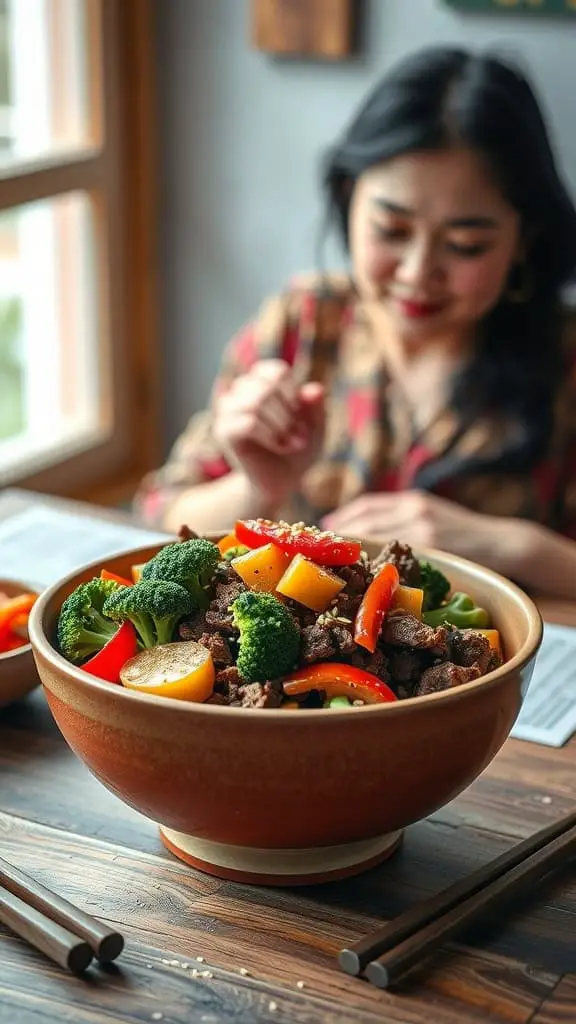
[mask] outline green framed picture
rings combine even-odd
[[[553,15],[576,15],[576,0],[444,0],[448,5],[463,12],[472,13],[500,12],[507,13]]]

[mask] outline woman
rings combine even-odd
[[[298,280],[280,296],[266,302],[258,317],[227,348],[209,412],[194,418],[162,470],[144,483],[138,502],[145,516],[175,531],[184,521],[199,530],[228,527],[236,516],[295,517],[342,533],[436,546],[472,558],[538,590],[576,599],[576,429],[572,348],[576,348],[576,331],[560,308],[560,290],[576,268],[576,212],[558,175],[541,112],[529,85],[519,71],[494,58],[443,47],[418,53],[403,61],[379,83],[327,159],[324,183],[329,208],[351,257],[351,278],[322,274]]]

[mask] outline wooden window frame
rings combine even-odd
[[[3,484],[110,505],[130,499],[142,475],[157,464],[160,458],[160,394],[157,331],[157,270],[156,263],[155,96],[152,47],[154,34],[152,0],[87,0],[89,48],[89,86],[92,120],[88,145],[41,159],[0,167],[0,212],[22,204],[76,192],[88,193],[93,204],[98,282],[98,322],[100,358],[112,427],[109,438],[26,475],[1,479]]]

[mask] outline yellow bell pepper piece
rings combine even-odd
[[[282,595],[298,602],[308,608],[319,613],[323,611],[329,606],[331,601],[345,586],[345,581],[327,569],[298,554],[293,558],[277,586],[277,592]]]
[[[126,662],[120,672],[120,682],[127,688],[150,694],[195,702],[203,702],[212,694],[215,678],[215,668],[210,652],[200,644],[194,641],[184,641],[160,645],[142,651]]]
[[[410,613],[416,617],[421,619],[424,593],[422,589],[400,585],[396,589],[393,605],[394,609],[401,609]]]
[[[275,544],[268,544],[232,559],[231,564],[248,588],[256,591],[273,593],[290,562],[290,556],[283,552]]]
[[[142,572],[144,567],[146,563],[140,563],[131,566],[131,575],[134,583],[138,583],[141,578]]]

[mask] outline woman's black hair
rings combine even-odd
[[[445,47],[422,50],[398,63],[377,85],[325,162],[324,179],[331,216],[335,218],[347,248],[350,201],[354,183],[366,169],[404,153],[464,146],[480,153],[490,166],[510,204],[520,213],[529,244],[525,266],[518,272],[528,289],[521,303],[506,293],[484,320],[473,359],[454,385],[452,404],[460,419],[459,436],[474,419],[486,413],[514,420],[518,427],[506,450],[493,458],[457,460],[451,455],[456,437],[442,456],[422,469],[415,485],[430,489],[451,475],[475,472],[526,472],[544,456],[552,434],[554,399],[563,373],[560,292],[576,270],[576,210],[560,178],[541,111],[530,84],[519,69],[496,57]]]

